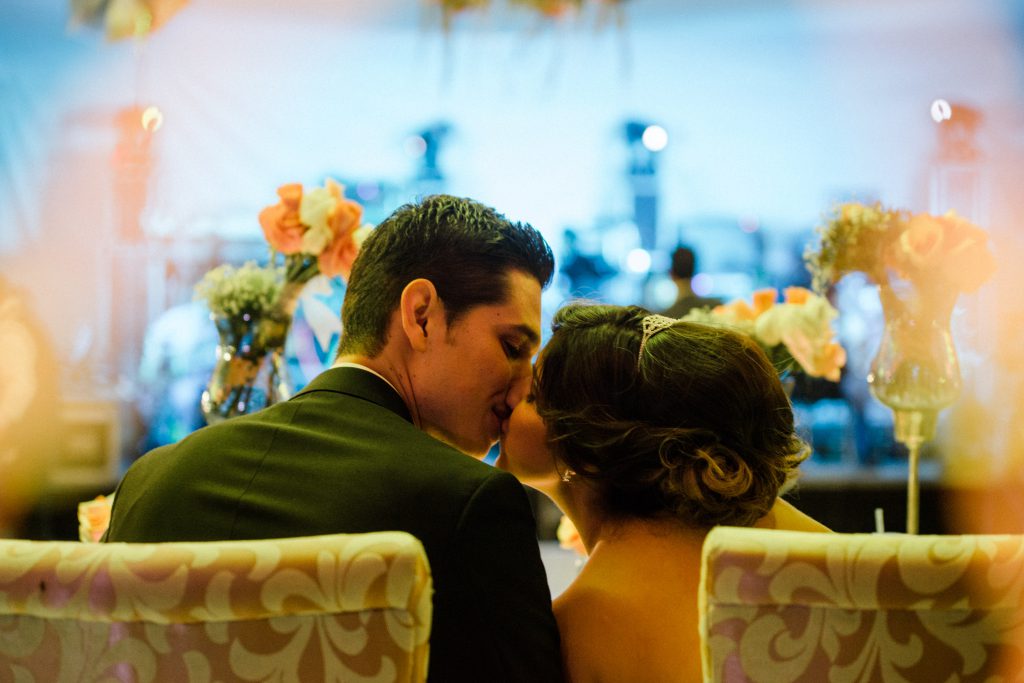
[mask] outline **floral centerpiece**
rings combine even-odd
[[[238,268],[222,265],[208,272],[196,288],[196,298],[207,303],[219,333],[218,358],[210,383],[202,398],[203,411],[209,423],[259,409],[291,395],[283,360],[284,345],[299,296],[306,283],[318,274],[347,279],[361,243],[370,231],[370,226],[361,226],[362,208],[358,203],[345,198],[340,184],[329,178],[323,186],[306,191],[301,184],[285,184],[278,189],[279,202],[262,210],[259,215],[259,222],[271,250],[268,265],[262,266],[250,262]]]
[[[835,339],[831,324],[838,311],[823,297],[801,287],[789,287],[784,290],[784,302],[778,303],[778,291],[772,287],[754,291],[751,304],[742,298],[717,307],[692,310],[681,319],[685,320],[732,327],[751,336],[763,349],[781,374],[793,371],[801,371],[813,377],[821,377],[837,382],[846,360],[845,350]]]
[[[109,525],[114,494],[100,495],[92,500],[80,502],[77,507],[77,516],[79,523],[79,540],[83,542],[99,542]]]
[[[975,291],[993,274],[995,267],[986,232],[951,211],[941,216],[890,209],[878,204],[847,203],[838,206],[818,230],[819,242],[806,250],[805,259],[816,289],[821,293],[851,272],[862,272],[870,282],[877,285],[886,321],[885,335],[869,376],[873,394],[896,411],[897,438],[905,442],[915,430],[920,438],[931,439],[936,411],[952,402],[959,389],[959,371],[948,325],[958,295]],[[926,411],[924,424],[913,428],[907,412]]]
[[[985,231],[951,211],[941,216],[897,210],[874,204],[847,203],[837,206],[818,230],[819,244],[810,246],[804,255],[816,289],[821,293],[851,272],[862,272],[870,282],[877,285],[886,323],[882,339],[867,378],[873,395],[894,411],[894,438],[908,446],[910,470],[908,485],[908,533],[917,533],[917,463],[920,445],[934,436],[938,412],[954,401],[960,389],[959,365],[950,329],[950,317],[959,294],[976,291],[994,272],[995,264]]]
[[[279,202],[262,210],[259,215],[259,221],[265,237],[271,248],[271,262],[277,262],[279,253],[283,257],[285,272],[285,287],[282,293],[283,300],[292,306],[302,286],[318,273],[331,277],[338,276],[347,279],[361,243],[370,230],[368,226],[361,227],[362,207],[356,202],[345,198],[342,186],[328,177],[324,186],[305,191],[301,184],[283,184],[277,191]]]
[[[507,5],[514,7],[519,7],[535,12],[544,20],[559,20],[582,12],[585,6],[593,5],[598,7],[598,11],[604,13],[611,11],[617,12],[619,25],[625,22],[622,9],[627,0],[508,0]],[[450,30],[453,18],[457,15],[472,11],[481,11],[491,9],[496,3],[491,0],[424,0],[427,5],[440,8],[443,29],[446,33]]]
[[[912,285],[920,296],[917,305],[938,305],[944,310],[951,309],[960,293],[975,292],[994,273],[995,263],[987,244],[987,233],[951,211],[941,216],[890,209],[878,204],[846,203],[838,206],[824,224],[818,228],[819,244],[806,250],[805,259],[817,291],[822,292],[850,272],[863,272],[871,282],[882,287],[905,288]]]

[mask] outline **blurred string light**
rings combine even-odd
[[[660,125],[653,124],[647,126],[643,131],[641,138],[642,143],[645,148],[652,152],[659,152],[665,149],[668,143],[668,132]]]
[[[625,262],[626,270],[632,273],[642,275],[650,271],[652,259],[650,253],[646,250],[642,248],[635,248],[628,252]]]
[[[640,239],[640,246],[649,251],[655,250],[657,243],[657,229],[659,194],[657,179],[657,159],[661,151],[665,149],[668,143],[668,133],[662,126],[646,121],[633,119],[625,121],[624,130],[629,156],[629,163],[627,177],[633,197],[633,212],[632,219]],[[629,269],[635,272],[649,272],[651,265],[648,253],[648,259],[643,269],[639,270]]]
[[[410,158],[417,158],[422,156],[425,154],[427,147],[426,141],[422,135],[413,135],[406,138],[404,142],[404,148],[405,152]]]
[[[939,123],[952,119],[952,108],[948,101],[940,98],[933,101],[930,107],[931,118],[937,123]]]
[[[637,120],[630,120],[625,123],[625,135],[628,146],[639,147],[649,152],[661,152],[667,147],[669,140],[668,132],[662,125]]]
[[[142,111],[140,120],[142,128],[148,132],[156,132],[162,125],[164,117],[161,110],[156,106],[151,105]]]
[[[365,202],[371,202],[379,197],[381,193],[381,189],[379,184],[375,182],[361,182],[357,184],[355,192],[358,198]]]
[[[691,280],[691,288],[694,293],[699,296],[709,296],[713,290],[714,286],[713,278],[709,275],[705,273],[696,273]]]

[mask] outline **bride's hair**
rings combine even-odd
[[[754,341],[738,332],[697,323],[678,322],[648,337],[640,356],[643,318],[650,313],[639,307],[570,304],[556,313],[552,326],[555,332],[542,353],[535,380],[536,406],[565,465],[594,486],[603,512],[619,517],[674,517],[691,526],[709,527],[718,524],[751,525],[770,510],[782,486],[795,476],[798,464],[808,456],[808,446],[795,434],[792,408],[773,365]]]

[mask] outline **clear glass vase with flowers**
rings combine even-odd
[[[361,225],[362,207],[356,202],[345,198],[342,186],[329,178],[324,186],[305,191],[301,184],[286,184],[278,189],[279,202],[261,210],[259,222],[271,250],[267,265],[248,263],[239,268],[224,264],[210,271],[196,287],[196,298],[207,302],[219,334],[216,365],[200,404],[208,423],[255,411],[289,397],[291,393],[283,358],[285,344],[300,293],[305,285],[318,274],[347,279],[361,243],[371,228]]]
[[[818,229],[818,243],[809,246],[804,258],[817,290],[822,293],[850,272],[861,272],[877,286],[885,320],[882,339],[867,378],[872,395],[894,412],[894,437],[909,449],[907,532],[918,532],[918,460],[921,445],[934,437],[938,412],[952,403],[959,393],[961,377],[950,325],[951,314],[960,294],[974,292],[993,274],[995,267],[986,232],[951,211],[941,216],[897,210],[874,204],[847,203],[838,206]]]

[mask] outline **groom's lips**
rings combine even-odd
[[[501,435],[505,434],[507,427],[509,418],[511,415],[511,411],[505,406],[497,406],[492,409],[492,413],[494,414],[498,421],[499,430]]]

